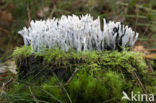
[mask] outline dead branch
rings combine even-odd
[[[76,73],[78,71],[77,67],[74,72],[73,72],[71,76],[65,84],[66,85],[68,85],[70,81],[71,81],[73,77]]]
[[[31,94],[31,95],[36,103],[39,103],[37,99],[34,94],[33,94],[31,89],[30,86],[28,87]]]
[[[0,31],[5,32],[7,34],[9,34],[9,31],[5,29],[0,27]]]
[[[1,92],[0,96],[2,96],[2,94],[3,94],[6,87],[8,85],[13,81],[13,78],[10,79],[10,80],[5,83],[4,82],[1,88]]]
[[[135,77],[139,85],[143,90],[144,93],[147,94],[147,91],[139,78],[136,73],[137,72],[133,72],[132,74],[134,78]]]
[[[51,11],[49,18],[51,19],[52,18],[54,13],[56,10],[56,5],[54,5],[53,9]]]
[[[31,14],[30,10],[29,5],[27,5],[27,9],[28,21],[28,26],[30,26],[31,18]]]

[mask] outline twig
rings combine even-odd
[[[141,5],[136,4],[135,6],[139,8],[139,9],[143,9],[149,12],[149,11],[152,12],[156,12],[156,10],[149,8],[145,7]],[[128,6],[128,3],[118,2],[116,3],[123,6]]]
[[[132,74],[137,80],[140,86],[141,87],[142,87],[144,93],[147,94],[147,92],[144,86],[139,78],[136,73],[137,72],[133,72]]]
[[[139,84],[142,88],[144,93],[147,94],[147,91],[139,78],[136,73],[136,72],[131,73],[133,74],[133,75],[137,80]],[[150,102],[148,103],[152,103],[154,102]]]
[[[143,15],[138,15],[138,18],[141,19],[148,19],[148,17]],[[126,17],[131,18],[136,18],[136,15],[125,15]]]
[[[77,67],[74,72],[73,72],[71,76],[65,84],[65,86],[69,84],[69,83],[72,79],[74,75],[75,75],[78,70]]]
[[[9,31],[5,29],[0,27],[0,31],[2,31],[6,33],[7,34],[9,34]]]
[[[30,86],[28,87],[31,94],[31,95],[36,103],[39,103],[37,99],[33,93],[32,92]]]
[[[149,68],[149,72],[153,72],[154,71],[151,64],[149,60],[147,60],[148,68]]]
[[[28,21],[28,26],[30,26],[31,18],[31,14],[30,10],[29,5],[27,5],[27,9]]]
[[[60,82],[58,78],[57,79],[59,84],[61,88],[60,87],[61,93],[63,93],[63,89],[66,94],[70,102],[71,103],[72,103],[72,101],[67,91],[64,86],[66,85],[64,85]]]
[[[134,29],[136,32],[137,26],[136,25],[138,21],[139,9],[136,5],[135,13],[136,11],[136,15],[135,24],[135,29]]]
[[[49,18],[51,19],[52,18],[54,13],[56,10],[56,5],[54,5],[54,7],[51,11]]]
[[[5,83],[4,82],[1,88],[1,92],[2,91],[0,95],[2,96],[3,93],[6,86],[10,84],[13,80],[13,78],[10,79],[10,80]]]
[[[148,49],[149,51],[154,52],[156,51],[156,48],[151,48],[153,49]]]

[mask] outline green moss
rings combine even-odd
[[[138,77],[145,87],[149,93],[152,93],[155,89],[156,82],[150,82],[156,80],[153,78],[153,74],[148,73],[146,64],[144,60],[139,53],[137,53],[130,51],[124,51],[120,52],[116,51],[91,51],[77,52],[73,50],[66,52],[59,49],[47,50],[46,49],[40,52],[41,53],[31,52],[31,47],[22,47],[15,50],[13,54],[17,64],[18,70],[18,76],[19,76],[18,80],[20,80],[19,84],[12,87],[11,91],[8,91],[8,94],[15,95],[20,95],[20,99],[26,100],[24,99],[32,100],[32,96],[30,95],[30,91],[28,87],[31,87],[33,93],[36,97],[38,101],[48,102],[53,103],[65,103],[63,102],[70,103],[85,103],[100,103],[104,102],[113,103],[127,103],[127,101],[121,101],[122,91],[126,91],[126,93],[131,93],[131,91],[138,92],[138,91],[142,93],[142,88],[138,83],[137,78],[134,77],[134,73],[136,73]],[[13,97],[8,101],[19,102],[18,98]],[[78,72],[77,70],[76,74],[73,74],[77,68]],[[24,88],[28,88],[28,90],[24,90]],[[21,81],[28,81],[26,83]],[[31,101],[26,101],[28,103]],[[23,93],[20,92],[23,90]]]
[[[27,57],[31,55],[32,55],[33,51],[32,51],[30,46],[24,46],[20,48],[18,46],[14,51],[12,55],[13,57],[14,58],[16,59],[21,56]]]
[[[120,101],[120,99],[122,95],[122,90],[125,83],[124,79],[122,79],[120,75],[118,73],[114,73],[111,71],[110,71],[106,73],[102,72],[102,71],[97,74],[96,75],[96,79],[94,76],[90,75],[83,71],[84,72],[79,72],[73,79],[69,85],[67,90],[69,90],[69,93],[74,103],[78,103],[76,102],[78,101],[82,103],[87,103],[85,102],[92,103],[101,103],[107,101],[111,102]]]
[[[61,50],[60,50],[58,48],[54,49],[45,51],[42,51],[45,53],[40,53],[40,56],[44,56],[44,60],[49,61],[47,62],[51,62],[53,60],[58,60],[62,58],[67,56],[65,52]]]
[[[19,75],[21,72],[21,76],[28,75],[26,74],[31,74],[31,75],[35,74],[35,75],[41,71],[44,75],[43,71],[48,72],[55,70],[53,69],[65,70],[64,72],[65,74],[72,73],[74,70],[74,68],[84,68],[84,67],[91,71],[90,72],[98,70],[98,68],[101,68],[106,70],[106,71],[110,70],[117,71],[121,73],[126,74],[129,79],[131,79],[131,74],[134,72],[136,72],[140,75],[138,76],[142,76],[142,73],[146,73],[147,71],[147,67],[143,59],[140,55],[141,54],[130,51],[125,51],[121,52],[115,51],[88,51],[78,52],[71,50],[67,52],[61,50],[57,48],[57,49],[48,50],[46,49],[38,53],[34,52],[33,53],[30,47],[21,47],[23,48],[18,48],[14,51],[13,56],[16,60],[17,65],[19,69]],[[52,74],[51,72],[50,75]]]
[[[23,84],[22,83],[14,85],[13,89],[7,94],[15,96],[8,99],[14,103],[19,103],[23,100],[27,100],[23,102],[26,103],[32,102],[34,101],[32,97],[31,96],[30,89],[31,87],[31,92],[34,94],[38,101],[46,101],[52,103],[62,103],[66,102],[69,103],[69,98],[68,100],[67,93],[68,93],[70,98],[72,101],[72,103],[87,103],[85,102],[92,103],[101,103],[107,101],[112,102],[121,103],[120,100],[122,96],[122,90],[125,85],[126,84],[124,79],[122,78],[120,74],[110,71],[106,73],[104,73],[102,69],[96,76],[88,74],[86,70],[82,70],[77,73],[68,85],[65,85],[65,88],[60,85],[61,81],[60,81],[54,77],[53,77],[48,81],[37,86],[33,85]]]
[[[63,81],[58,80],[56,76],[51,77],[48,81],[43,83],[40,85],[28,85],[21,83],[17,85],[17,84],[10,90],[12,91],[7,94],[14,96],[8,99],[12,102],[15,103],[19,103],[23,100],[25,100],[24,103],[27,103],[34,102],[34,100],[31,95],[30,91],[30,87],[34,96],[36,97],[37,101],[41,101],[44,103],[70,103],[66,93],[68,93],[72,103],[100,103],[104,102],[113,103],[128,103],[128,101],[121,101],[122,95],[123,97],[122,91],[126,91],[126,93],[131,93],[132,90],[135,93],[139,93],[137,92],[143,93],[142,88],[137,86],[138,85],[131,85],[130,80],[128,82],[124,77],[123,79],[122,74],[111,71],[106,72],[102,69],[93,75],[90,75],[86,69],[82,69],[77,72],[77,73],[68,84],[61,82]],[[63,84],[64,86],[60,85]]]
[[[12,88],[13,88],[13,89],[9,91],[9,93],[4,96],[6,96],[12,101],[10,102],[17,103],[22,103],[20,102],[25,103],[32,102],[33,100],[31,97],[30,92],[28,88],[28,85],[16,83],[17,84],[14,84]]]

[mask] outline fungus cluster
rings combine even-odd
[[[100,18],[98,17],[97,19],[93,19],[93,17],[87,14],[87,15],[78,16],[74,15],[70,16],[63,16],[60,18],[56,18],[44,20],[35,21],[31,21],[30,26],[31,27],[26,28],[25,26],[21,31],[17,32],[23,37],[25,46],[26,45],[31,45],[32,50],[34,50],[38,52],[42,50],[44,48],[49,48],[49,49],[57,47],[65,51],[68,51],[70,47],[71,48],[77,50],[75,51],[95,50],[102,50],[100,51],[107,50],[117,50],[121,48],[125,48],[127,46],[132,47],[136,41],[138,37],[139,34],[133,31],[130,27],[122,25],[120,22],[115,22],[111,21],[107,22],[105,21],[107,20],[103,19],[103,26],[101,27]]]

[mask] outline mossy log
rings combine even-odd
[[[126,91],[126,93],[130,93],[131,91],[143,93],[156,93],[155,82],[155,78],[152,78],[154,74],[148,73],[148,69],[146,64],[144,60],[140,54],[132,51],[124,51],[120,52],[116,51],[88,51],[78,52],[71,50],[65,52],[59,49],[54,49],[48,50],[46,49],[38,53],[32,51],[30,47],[26,46],[27,47],[18,48],[14,51],[13,56],[15,59],[17,65],[18,77],[18,83],[15,83],[10,91],[7,93],[13,95],[21,94],[10,98],[9,100],[16,103],[21,103],[21,101],[27,103],[33,102],[58,103],[101,103],[105,102],[112,103],[127,103],[130,101],[121,101],[122,95],[123,97],[122,91]],[[32,98],[32,92],[34,95]]]
[[[55,74],[60,78],[64,80],[68,79],[76,67],[77,68],[86,68],[88,71],[96,68],[103,69],[106,71],[113,70],[111,71],[123,73],[127,78],[132,79],[131,77],[131,73],[135,72],[140,76],[142,76],[144,72],[147,72],[147,67],[143,59],[140,54],[130,51],[125,51],[121,52],[115,51],[104,51],[106,52],[98,51],[93,51],[77,52],[72,50],[68,52],[65,52],[59,49],[47,50],[43,50],[43,51],[39,53],[33,52],[29,46],[27,47],[18,48],[14,51],[13,56],[15,59],[18,69],[18,73],[19,79],[23,79],[27,77],[36,75],[37,78],[41,76],[47,76],[45,77],[51,76]]]

